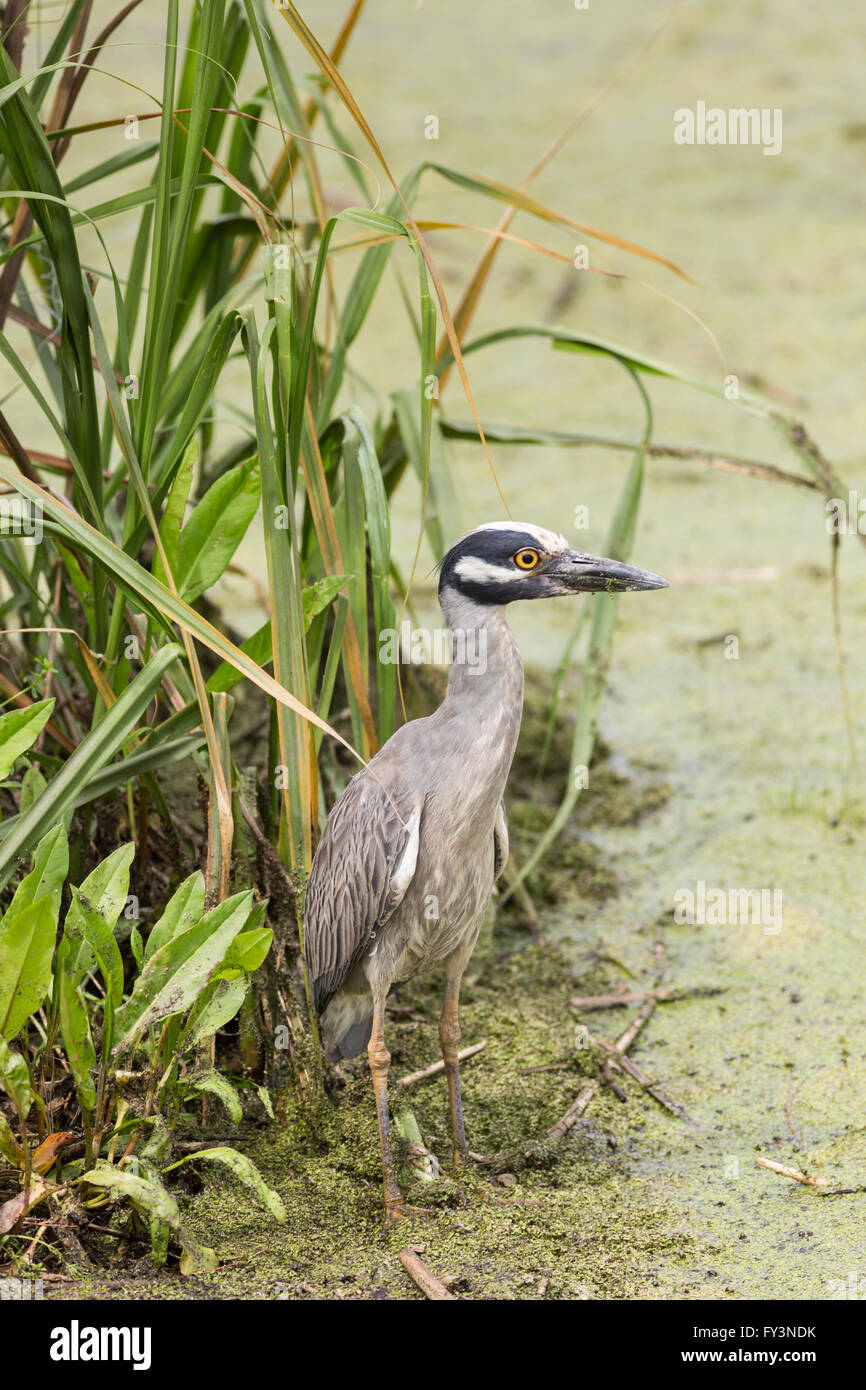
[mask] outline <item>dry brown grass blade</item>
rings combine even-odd
[[[355,0],[344,22],[330,51],[330,59],[335,66],[340,62],[366,0]],[[269,181],[277,197],[281,195],[290,176],[298,157],[297,145],[294,149],[288,146],[273,166]],[[302,113],[309,129],[318,111],[318,103],[310,98]],[[295,133],[294,140],[299,138]]]
[[[302,464],[313,521],[327,573],[331,575],[344,574],[345,571],[328,490],[311,407],[308,395],[305,401],[313,468],[309,468],[306,452],[302,449]],[[368,745],[365,754],[378,749],[378,738],[363,672],[358,636],[351,611],[347,613],[344,635],[345,650],[354,692]]]
[[[209,781],[208,838],[205,879],[206,885],[205,907],[210,908],[228,897],[232,847],[234,832],[234,819],[230,799],[227,806],[219,794],[219,771],[222,775],[222,781],[227,787],[231,777],[231,755],[228,730],[229,715],[232,702],[229,696],[223,693],[213,693],[213,718],[219,770],[211,764]]]
[[[407,225],[413,232],[435,289],[445,325],[446,332],[478,434],[499,496],[507,515],[511,516],[487,443],[471,389],[458,339],[441,280],[430,252],[396,181],[374,134],[346,84],[336,67],[307,26],[290,0],[271,0],[274,5],[310,53],[335,90],[377,157],[387,177],[403,206]]]
[[[129,0],[128,4],[112,18],[99,34],[76,69],[72,66],[62,69],[47,125],[48,129],[67,126],[72,110],[95,60],[110,36],[139,4],[142,0]],[[11,258],[0,273],[0,330],[8,314],[23,260],[23,252]],[[22,200],[19,204],[9,238],[8,247],[26,239],[32,227],[33,218],[27,203]],[[79,56],[79,46],[83,41],[92,10],[92,0],[83,7],[70,43],[68,56],[73,59]],[[58,166],[68,150],[71,138],[71,133],[57,141],[53,151],[54,164]]]
[[[290,132],[292,138],[273,165],[268,181],[276,202],[280,198],[291,176],[299,155],[299,142],[305,139],[296,132]],[[355,0],[352,5],[331,49],[330,58],[335,65],[340,62],[366,0]],[[246,273],[253,258],[258,253],[255,245],[249,245],[232,270],[233,280],[237,281]],[[303,113],[308,129],[313,125],[318,109],[318,103],[311,99],[304,108]],[[318,180],[318,170],[313,166],[314,177]],[[304,141],[311,144],[316,142]]]
[[[0,690],[9,697],[14,705],[19,708],[28,708],[33,702],[27,695],[17,690],[13,682],[0,673]],[[44,727],[54,740],[68,752],[74,752],[76,745],[53,720],[49,719]],[[6,632],[2,632],[0,636],[7,636]]]
[[[520,188],[525,193],[577,129],[594,113],[610,93],[641,62],[666,26],[677,5],[673,5],[639,52],[574,119],[554,141],[530,172]],[[455,312],[454,319],[458,335],[462,339],[476,308],[501,243],[498,236],[493,235],[468,283]],[[502,215],[496,233],[505,233],[518,212],[515,207],[511,207]],[[443,338],[437,348],[437,362],[445,356],[447,341]],[[450,371],[450,364],[440,375],[440,391]]]

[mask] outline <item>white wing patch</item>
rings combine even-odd
[[[505,867],[509,853],[509,839],[504,801],[500,801],[497,808],[494,826],[494,879],[498,879]]]
[[[408,841],[405,849],[391,876],[389,888],[389,897],[400,903],[415,873],[420,843],[420,826],[421,808],[419,807],[412,815],[407,823]]]

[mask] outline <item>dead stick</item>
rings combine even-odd
[[[599,1081],[591,1080],[586,1083],[572,1104],[559,1121],[547,1131],[547,1138],[553,1142],[558,1142],[568,1132],[582,1115],[599,1090]],[[624,1054],[634,1041],[656,1008],[658,1001],[657,996],[653,995],[646,1000],[645,1004],[613,1046],[617,1053]],[[657,930],[654,952],[655,971],[658,991],[663,977],[665,960],[664,946],[660,926]]]
[[[427,1067],[399,1079],[396,1085],[407,1086],[416,1082],[430,1077],[444,1070],[444,1060],[440,1060]],[[486,1039],[479,1043],[458,1052],[458,1061],[461,1062],[483,1050],[486,1046]]]
[[[824,1195],[830,1196],[859,1194],[866,1191],[866,1186],[849,1187],[835,1187],[830,1184],[829,1180],[812,1177],[798,1170],[758,1156],[755,1161],[759,1165],[780,1175],[809,1186],[815,1187]]]
[[[614,1045],[617,1052],[626,1053],[656,1009],[658,1002],[657,997],[651,996]]]
[[[406,1247],[399,1254],[400,1261],[412,1280],[430,1301],[457,1301],[444,1284],[432,1275],[418,1255]]]
[[[599,1090],[599,1083],[595,1080],[590,1080],[584,1086],[572,1104],[559,1121],[547,1131],[547,1138],[555,1143],[563,1137],[583,1114],[589,1104]]]
[[[682,1106],[668,1097],[659,1084],[652,1081],[640,1067],[628,1056],[620,1052],[609,1041],[590,1036],[590,1041],[616,1055],[618,1065],[641,1086],[664,1108],[677,1117],[696,1128],[700,1128],[698,1122],[694,1120]]]
[[[697,987],[692,989],[630,991],[592,996],[580,996],[572,997],[569,1002],[571,1007],[586,1011],[612,1008],[631,1003],[640,1003],[654,996],[659,1003],[673,1003],[695,998],[709,997],[725,992],[719,987]]]
[[[619,994],[613,993],[591,996],[579,996],[571,998],[569,1002],[571,1007],[584,1010],[605,1009],[633,1003],[641,1003],[653,996],[651,991],[630,991]]]
[[[821,1188],[827,1188],[831,1186],[828,1180],[810,1176],[799,1170],[762,1157],[755,1157],[756,1164],[782,1176],[809,1186]]]

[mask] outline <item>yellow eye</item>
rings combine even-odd
[[[541,557],[537,551],[530,549],[522,549],[513,556],[513,560],[519,569],[526,571],[534,569],[538,564]]]

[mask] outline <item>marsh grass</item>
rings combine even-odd
[[[364,13],[355,0],[329,53],[288,0],[202,0],[182,28],[179,0],[167,0],[161,88],[130,118],[128,86],[119,86],[115,110],[96,123],[75,124],[76,102],[95,65],[111,74],[111,37],[134,28],[136,0],[92,38],[90,0],[71,0],[40,63],[30,60],[25,6],[0,47],[0,356],[0,474],[6,499],[26,504],[43,529],[39,544],[7,533],[0,548],[4,775],[0,832],[0,882],[8,900],[24,859],[62,822],[75,884],[121,841],[132,844],[146,930],[184,873],[201,862],[210,908],[247,889],[266,907],[278,946],[239,1016],[239,1048],[261,1077],[274,1080],[273,1029],[288,1027],[291,1087],[305,1103],[319,1090],[320,1069],[299,991],[304,886],[319,829],[344,780],[391,735],[404,708],[398,668],[378,661],[378,631],[393,626],[409,602],[423,536],[438,555],[455,539],[460,490],[449,472],[446,436],[476,438],[507,513],[489,444],[605,444],[633,456],[606,545],[612,557],[630,556],[648,459],[666,454],[844,496],[844,484],[801,429],[751,396],[741,404],[780,428],[806,471],[797,474],[712,451],[669,448],[655,440],[648,384],[662,376],[720,397],[724,388],[629,348],[566,328],[512,324],[472,340],[469,331],[501,246],[518,242],[528,256],[560,254],[509,230],[516,215],[593,237],[684,281],[689,277],[662,255],[537,201],[533,180],[590,112],[581,113],[518,188],[428,161],[396,175],[339,69]],[[486,428],[472,394],[467,359],[484,350],[514,351],[531,336],[575,357],[600,356],[628,378],[644,420],[633,442],[513,424]],[[606,594],[586,601],[560,667],[545,747],[552,741],[571,657],[582,655],[583,674],[562,801],[532,849],[511,869],[506,895],[519,894],[571,817],[579,792],[574,773],[592,760],[614,642],[618,601]],[[468,228],[414,217],[419,192],[442,181],[486,198],[498,223],[477,229],[485,243],[452,314],[424,232]],[[371,418],[353,396],[362,372],[357,342],[389,272],[397,271],[418,344],[416,360],[397,364],[389,395]],[[261,625],[242,642],[212,597],[250,527],[260,528],[266,578]],[[50,1022],[45,998],[62,983],[62,961],[50,951],[44,991],[4,1040],[0,1078],[11,1097],[26,1049]],[[391,499],[410,470],[421,483],[417,549],[406,581],[398,581],[390,524]],[[338,151],[355,205],[331,211],[322,175],[319,146]],[[234,699],[263,711],[267,752],[251,768]],[[75,986],[104,1043],[106,984],[93,969]],[[66,154],[115,131],[117,152],[80,158],[75,178],[63,179]],[[287,56],[292,33],[318,71],[318,82],[299,81]],[[41,1140],[47,1138],[47,1070],[40,1069],[32,1092]],[[441,400],[451,380],[467,402],[469,423],[445,415]],[[133,221],[132,251],[120,261],[114,250],[113,218]],[[69,1049],[44,1052],[55,1072],[77,1074]],[[337,292],[336,256],[355,264],[345,292]],[[201,777],[200,827],[194,825],[191,768]],[[111,181],[136,169],[138,186],[118,195]],[[124,1164],[114,1144],[99,1152],[87,1137],[91,1157]],[[19,723],[46,716],[21,744]],[[132,947],[123,940],[123,968],[132,977]]]

